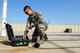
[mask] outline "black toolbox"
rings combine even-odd
[[[29,39],[27,35],[26,36],[20,35],[14,36],[13,29],[11,25],[7,23],[6,25],[5,23],[7,34],[9,41],[11,41],[12,44],[10,45],[15,46],[20,46],[18,45],[23,46],[28,46],[29,42]]]

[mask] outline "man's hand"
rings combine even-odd
[[[31,26],[30,24],[29,29],[32,29],[32,25]]]
[[[23,35],[22,39],[23,37],[23,40],[26,40],[26,35]]]

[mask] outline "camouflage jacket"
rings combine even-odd
[[[42,24],[46,26],[47,28],[47,24],[43,19],[43,15],[39,12],[35,11],[35,13],[33,10],[33,15],[28,17],[27,22],[27,23],[32,24],[34,24],[31,26],[35,27],[39,24]]]

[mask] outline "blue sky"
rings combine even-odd
[[[10,23],[26,23],[26,20],[28,16],[26,15],[25,14],[23,11],[24,6],[28,5],[31,6],[32,9],[34,10],[41,11],[43,13],[44,17],[47,22],[47,23],[56,24],[80,24],[80,0],[8,0],[8,5],[7,18],[7,22]],[[0,22],[2,18],[1,19],[2,15],[2,10],[3,0],[0,0]]]

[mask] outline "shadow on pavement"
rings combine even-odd
[[[80,39],[73,39],[75,40],[71,39],[73,40],[47,40],[50,41],[80,41]]]
[[[44,50],[48,49],[52,50],[50,49],[61,49],[66,52],[69,53],[76,53],[73,51],[68,49],[73,48],[80,48],[80,46],[76,46],[70,47],[64,47],[57,44],[50,41],[47,42],[50,43],[58,47],[56,48],[38,48],[40,49],[44,49]]]
[[[0,41],[1,44],[7,45],[11,46],[11,42],[7,41]]]

